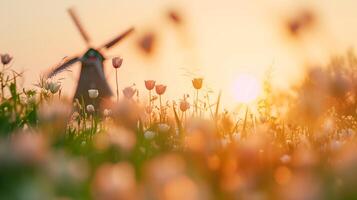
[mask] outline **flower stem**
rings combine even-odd
[[[118,81],[118,74],[117,73],[118,69],[116,67],[116,86],[117,100],[117,104],[119,101],[119,94]]]
[[[160,122],[162,122],[162,104],[161,95],[159,95],[160,107]]]
[[[149,104],[150,110],[152,107],[152,103],[151,90],[149,90]],[[149,126],[151,126],[151,111],[149,114]]]
[[[195,114],[197,118],[198,112],[198,99],[199,91],[197,88],[196,92],[196,96],[195,109]]]

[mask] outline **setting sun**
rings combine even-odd
[[[261,92],[261,87],[260,83],[257,78],[252,75],[248,74],[240,74],[235,80],[233,86],[233,91],[235,100],[240,103],[248,103],[255,100],[259,95]]]

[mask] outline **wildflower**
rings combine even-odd
[[[196,78],[192,80],[192,85],[193,83],[194,88],[198,90],[202,88],[202,84],[203,80],[202,78]]]
[[[165,93],[166,89],[167,86],[160,84],[161,85],[157,85],[155,86],[156,92],[158,95],[161,95]]]
[[[145,131],[144,136],[146,139],[150,139],[149,140],[154,138],[156,134],[155,132],[151,131]]]
[[[91,104],[90,104],[86,106],[86,108],[89,113],[93,113],[95,110],[94,106]]]
[[[285,154],[280,158],[280,161],[285,164],[289,163],[291,161],[291,157],[289,155]]]
[[[135,89],[132,87],[127,87],[123,89],[123,93],[124,95],[127,99],[131,99],[134,95],[136,93],[136,89]]]
[[[13,58],[14,57],[12,57],[8,54],[2,54],[1,57],[1,61],[3,65],[6,65],[10,63]]]
[[[116,67],[116,69],[121,67],[123,60],[122,58],[118,57],[114,57],[112,60],[112,64],[115,69]]]
[[[145,80],[145,85],[146,89],[150,91],[151,90],[155,87],[155,81],[153,80]]]
[[[99,93],[97,89],[89,89],[88,92],[90,98],[94,99],[98,97]]]
[[[170,126],[164,123],[160,123],[159,125],[158,123],[158,128],[159,132],[168,132],[170,128]]]
[[[190,108],[190,106],[189,102],[188,102],[185,100],[184,100],[180,102],[180,109],[183,113],[184,112]]]

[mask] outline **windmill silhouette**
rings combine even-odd
[[[78,99],[80,101],[84,101],[85,104],[92,103],[94,102],[90,100],[88,93],[88,89],[97,89],[99,93],[97,104],[104,99],[112,96],[112,92],[110,87],[106,79],[103,68],[103,62],[105,58],[102,53],[103,50],[108,50],[126,37],[134,31],[134,28],[130,28],[118,36],[96,49],[90,46],[90,39],[88,35],[84,30],[81,24],[77,15],[73,9],[68,9],[68,12],[75,24],[88,47],[88,50],[81,56],[75,56],[71,57],[65,62],[59,66],[49,73],[47,77],[50,78],[63,71],[69,67],[74,63],[81,62],[81,68],[80,75],[74,97],[74,99]]]

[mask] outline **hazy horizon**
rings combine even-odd
[[[84,26],[93,42],[93,46],[97,46],[105,42],[131,26],[135,26],[137,32],[104,55],[108,57],[119,55],[124,58],[124,63],[119,72],[119,85],[121,89],[135,83],[139,89],[143,89],[143,80],[152,79],[168,85],[169,98],[179,98],[184,92],[191,90],[190,78],[182,75],[187,71],[204,78],[206,83],[216,92],[222,88],[225,100],[229,102],[231,86],[237,76],[242,73],[248,73],[260,79],[271,65],[274,70],[274,84],[278,87],[285,88],[290,84],[298,81],[305,64],[317,65],[326,62],[330,55],[342,53],[348,49],[356,46],[357,20],[354,12],[357,2],[351,1],[329,1],[317,0],[312,3],[308,1],[287,1],[277,0],[261,1],[257,0],[247,1],[221,0],[219,5],[214,1],[176,1],[172,0],[163,2],[158,0],[148,1],[133,0],[129,1],[106,0],[102,1],[40,1],[5,0],[0,2],[0,22],[1,26],[0,53],[9,53],[15,57],[13,67],[26,73],[24,85],[29,87],[38,80],[40,75],[46,72],[64,57],[81,54],[86,50],[86,46],[66,10],[71,7],[75,8]],[[304,8],[310,9],[317,14],[318,25],[304,40],[309,40],[308,45],[304,42],[291,41],[282,33],[284,18]],[[141,55],[135,47],[137,38],[147,30],[157,33],[159,46],[155,56],[151,58]],[[65,78],[63,92],[71,97],[75,87],[79,66],[75,65],[72,73],[67,72],[60,75]],[[186,27],[179,29],[169,23],[164,14],[171,8],[177,9],[183,16]],[[105,61],[105,70],[113,89],[114,77],[110,62]]]

